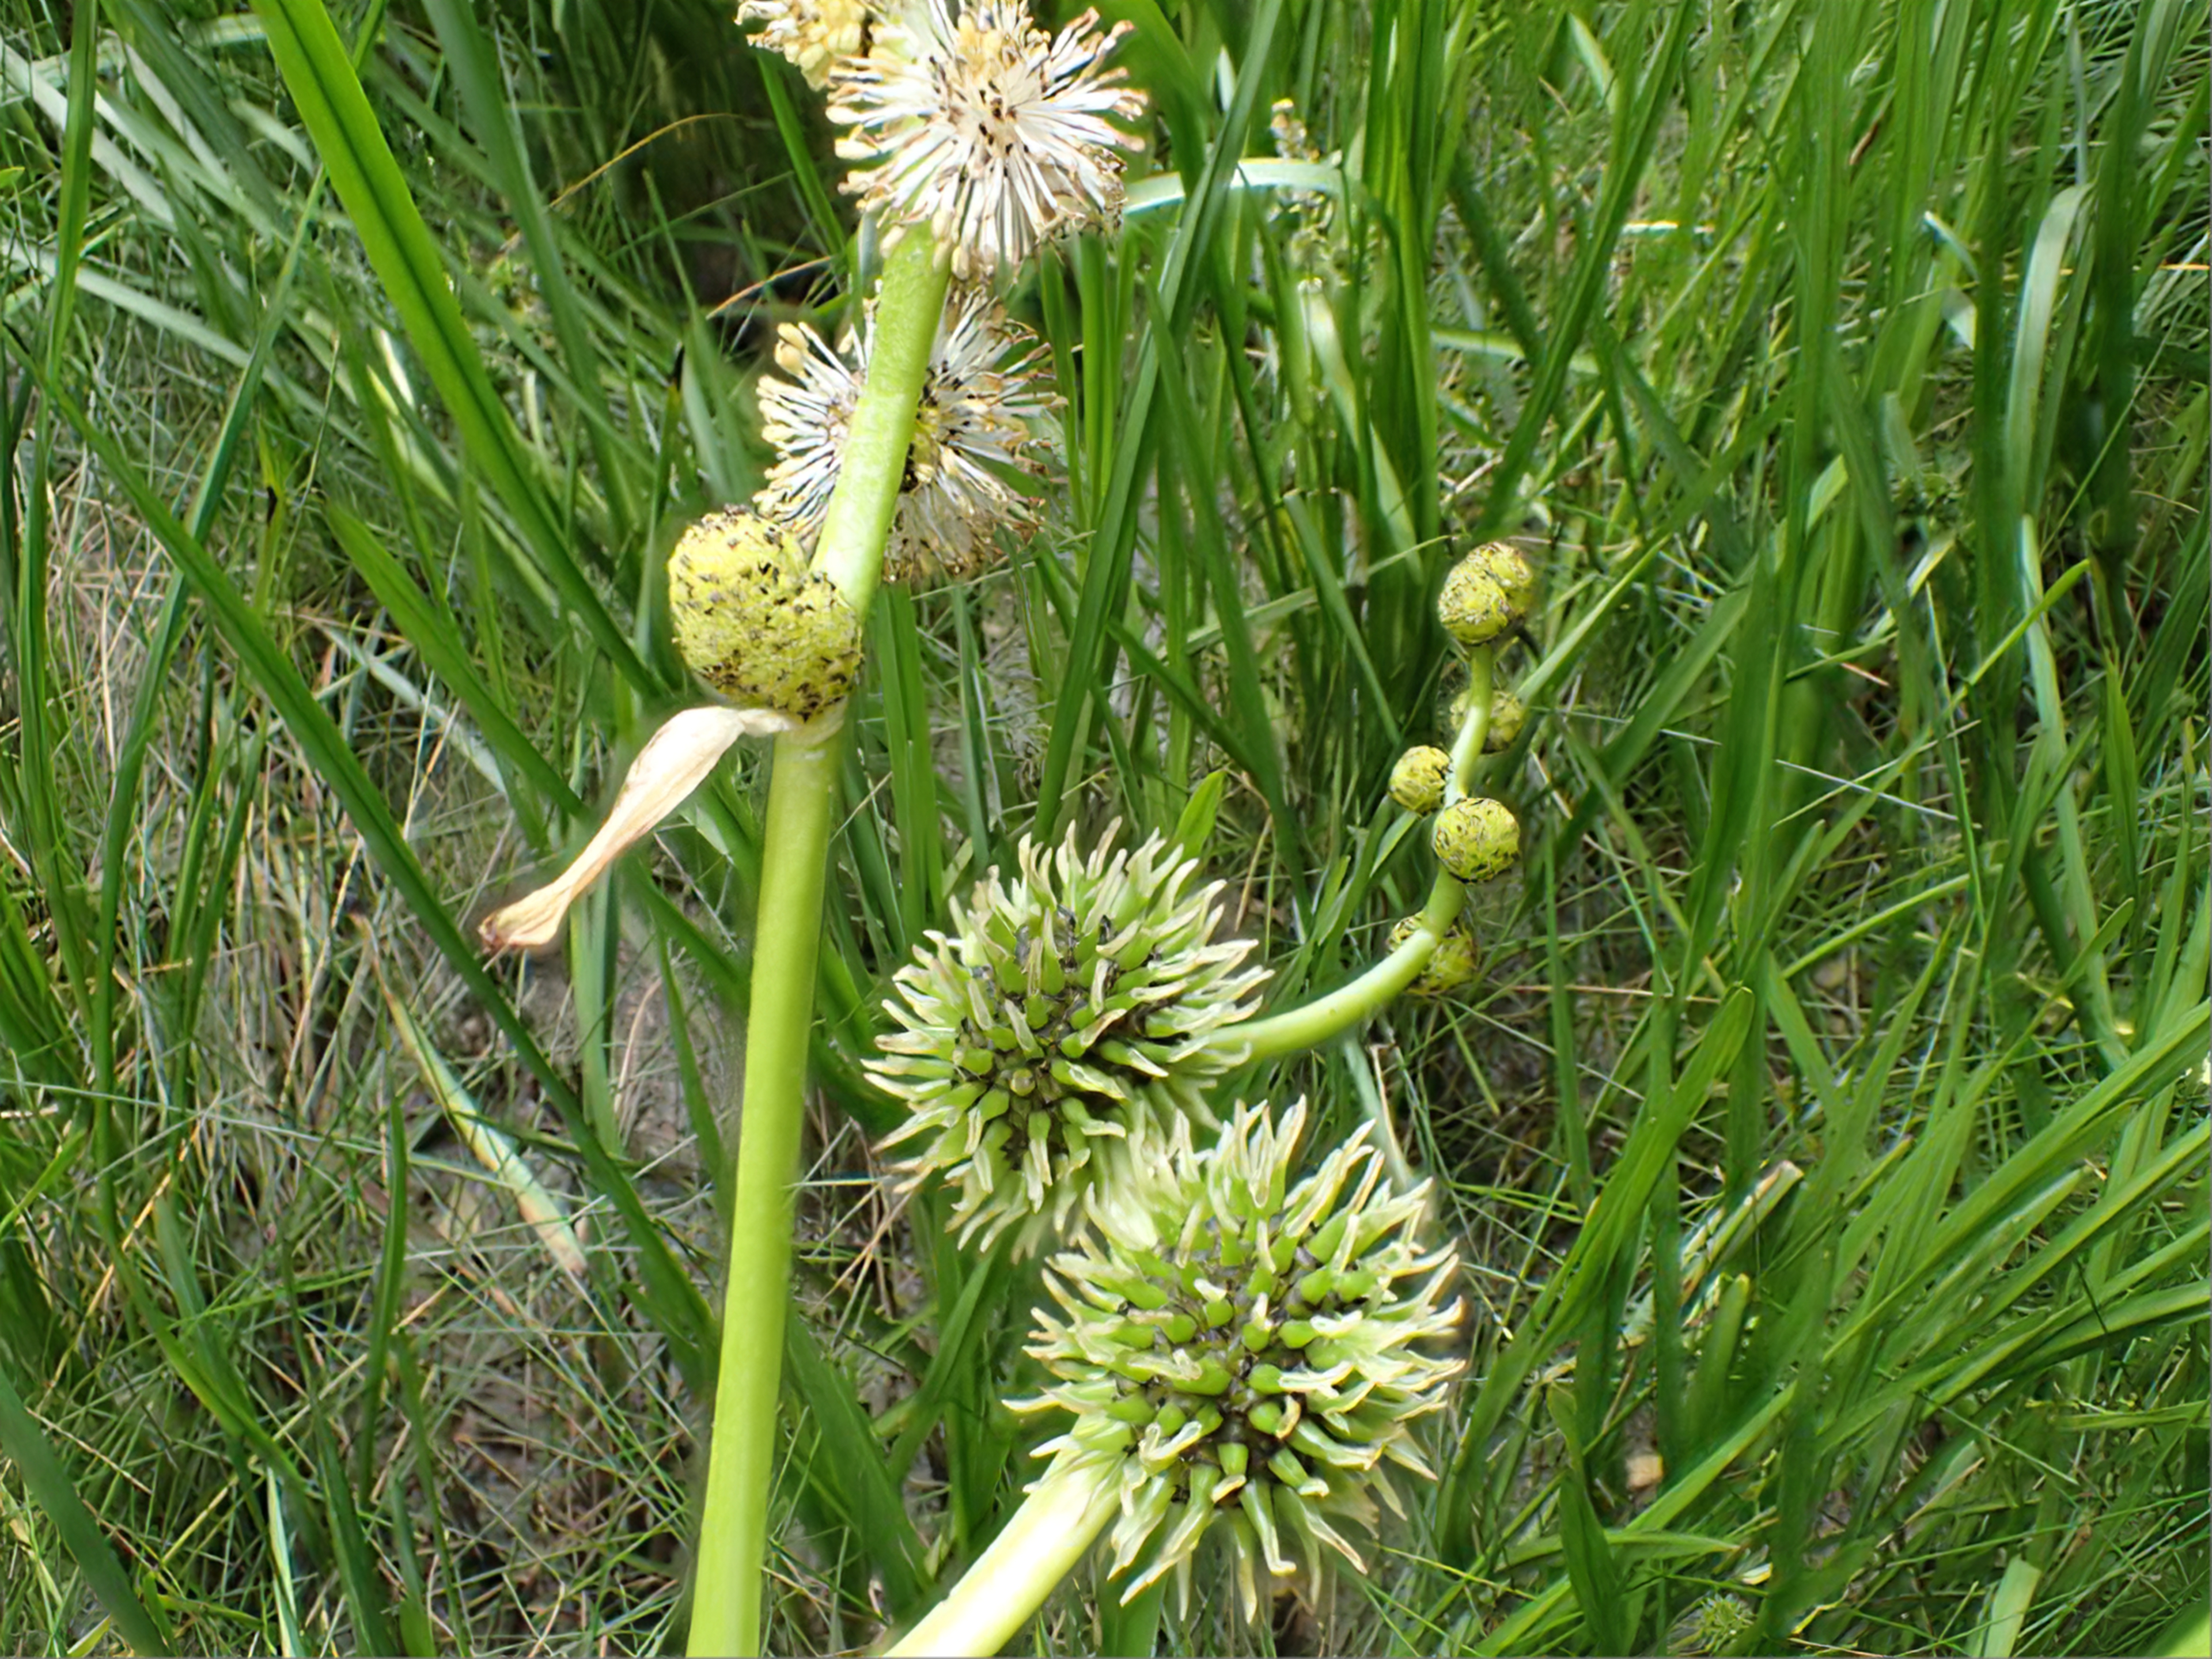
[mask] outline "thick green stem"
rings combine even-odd
[[[693,1656],[757,1655],[793,1228],[793,1200],[827,859],[835,820],[840,751],[835,733],[787,734],[776,742],[763,842],[720,1365],[705,1499],[698,1541],[689,1648]],[[890,257],[879,287],[868,376],[855,412],[815,561],[863,616],[876,590],[947,285],[925,231],[914,229]]]
[[[1229,1035],[1249,1046],[1248,1060],[1266,1060],[1312,1049],[1377,1012],[1413,984],[1458,915],[1463,898],[1462,884],[1440,868],[1414,930],[1395,951],[1349,983],[1301,1006],[1256,1020]],[[1447,805],[1465,797],[1486,737],[1493,690],[1494,647],[1484,647],[1471,653],[1468,712],[1454,743],[1445,792]]]
[[[1053,1471],[1042,1481],[985,1552],[933,1610],[888,1650],[887,1656],[988,1656],[995,1654],[1024,1624],[1082,1558],[1116,1510],[1112,1464],[1080,1465]]]
[[[880,580],[884,552],[896,514],[918,407],[949,287],[949,265],[939,260],[927,230],[909,228],[889,257],[878,285],[866,382],[853,416],[835,489],[818,540],[815,562],[864,617]]]

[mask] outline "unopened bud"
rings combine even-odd
[[[1424,815],[1437,811],[1442,805],[1451,760],[1444,750],[1431,746],[1417,746],[1401,755],[1390,775],[1389,793],[1395,803],[1409,811]]]
[[[686,531],[669,558],[670,601],[675,643],[686,665],[707,684],[739,706],[777,710],[805,721],[845,699],[857,675],[862,653],[860,619],[832,582],[811,569],[797,538],[763,516],[733,507],[709,514]]]
[[[1510,692],[1502,690],[1496,693],[1492,702],[1489,720],[1485,732],[1484,747],[1486,752],[1500,752],[1510,746],[1519,734],[1525,722],[1527,710],[1522,702]]]
[[[1460,561],[1449,574],[1438,599],[1438,617],[1448,633],[1462,646],[1472,647],[1490,642],[1516,626],[1527,613],[1534,596],[1534,576],[1527,563],[1515,550],[1500,542],[1482,546]]]
[[[1478,965],[1478,951],[1473,934],[1462,925],[1455,922],[1441,938],[1419,975],[1407,986],[1408,995],[1426,999],[1442,997],[1466,985],[1474,977]],[[1394,952],[1411,937],[1419,922],[1409,917],[1395,924],[1389,937],[1389,949]]]
[[[1474,799],[1460,800],[1437,816],[1432,832],[1432,847],[1441,864],[1451,875],[1464,882],[1487,881],[1503,874],[1518,858],[1520,830],[1510,811],[1495,799]]]

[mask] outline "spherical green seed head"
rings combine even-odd
[[[1292,1552],[1316,1575],[1324,1544],[1364,1571],[1359,1554],[1339,1527],[1375,1528],[1376,1497],[1402,1514],[1384,1463],[1433,1479],[1413,1443],[1414,1421],[1439,1409],[1463,1361],[1432,1352],[1456,1329],[1462,1305],[1444,1300],[1457,1258],[1421,1243],[1427,1187],[1395,1193],[1364,1126],[1295,1185],[1289,1176],[1305,1116],[1303,1102],[1274,1121],[1264,1107],[1239,1108],[1212,1147],[1194,1151],[1188,1119],[1133,1170],[1131,1182],[1089,1202],[1095,1229],[1052,1262],[1046,1286],[1059,1312],[1041,1314],[1030,1352],[1052,1376],[1041,1398],[1012,1403],[1018,1411],[1066,1410],[1073,1423],[1038,1455],[1106,1472],[1121,1506],[1110,1535],[1125,1602],[1171,1571],[1187,1593],[1194,1550],[1209,1534],[1226,1541],[1247,1618],[1257,1611],[1260,1572],[1277,1579],[1296,1571]]]
[[[1499,690],[1493,696],[1488,723],[1485,732],[1484,747],[1486,752],[1501,752],[1510,746],[1519,734],[1525,722],[1527,710],[1522,701],[1510,691]]]
[[[846,697],[857,675],[861,654],[860,620],[832,582],[811,568],[801,544],[789,532],[752,511],[731,507],[708,515],[686,530],[669,558],[670,601],[675,643],[685,664],[710,687],[738,705],[773,709],[809,720]]]
[[[1503,874],[1518,859],[1520,830],[1512,813],[1500,803],[1483,798],[1457,801],[1437,816],[1432,832],[1432,847],[1442,866],[1456,878],[1467,882],[1487,881]]]
[[[878,1085],[907,1102],[913,1115],[890,1141],[921,1140],[922,1149],[898,1165],[910,1184],[942,1173],[957,1193],[952,1217],[963,1238],[979,1233],[985,1243],[1018,1224],[1018,1249],[1031,1249],[1048,1228],[1061,1229],[1086,1188],[1117,1178],[1125,1163],[1170,1122],[1187,1116],[1213,1124],[1206,1091],[1243,1053],[1232,1028],[1253,1012],[1264,970],[1242,969],[1250,942],[1214,939],[1221,884],[1190,887],[1198,865],[1156,836],[1133,852],[1112,850],[1113,830],[1087,857],[1073,830],[1056,853],[1021,842],[1019,878],[1008,884],[994,868],[964,903],[953,902],[951,933],[937,933],[893,979],[896,994],[884,1004],[901,1030],[883,1038],[867,1068]]]
[[[1445,750],[1432,746],[1418,746],[1403,752],[1395,763],[1389,780],[1389,793],[1394,801],[1407,811],[1425,815],[1441,808],[1451,759]]]
[[[1439,940],[1421,971],[1407,988],[1407,994],[1424,999],[1441,998],[1468,984],[1475,976],[1480,956],[1473,933],[1462,923],[1455,922]],[[1395,925],[1389,939],[1389,950],[1394,952],[1411,937],[1418,924],[1416,919],[1407,917]]]

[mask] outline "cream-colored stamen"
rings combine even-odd
[[[741,737],[773,735],[798,729],[801,723],[792,715],[768,710],[702,706],[676,714],[647,741],[624,779],[608,817],[575,860],[555,881],[483,919],[479,935],[489,950],[543,948],[556,937],[568,909],[616,860],[682,804],[712,771],[724,753]]]

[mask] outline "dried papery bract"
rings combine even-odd
[[[1043,349],[983,290],[970,288],[952,296],[933,351],[884,562],[884,580],[911,584],[971,576],[987,564],[997,530],[1033,523],[1032,507],[1006,478],[1043,472],[1046,442],[1036,428],[1055,406],[1046,385]],[[779,455],[754,503],[764,514],[809,538],[819,531],[835,487],[868,362],[872,323],[868,319],[835,350],[809,325],[786,323],[780,328],[776,357],[780,374],[763,377],[757,387],[765,435]]]
[[[1143,140],[1113,124],[1140,120],[1146,100],[1103,61],[1129,27],[1126,22],[1100,33],[1096,12],[1085,12],[1053,35],[1036,27],[1022,0],[965,0],[956,13],[950,0],[910,0],[877,29],[868,54],[836,64],[830,78],[829,118],[851,131],[836,145],[842,157],[872,164],[849,176],[844,186],[895,235],[902,225],[926,224],[961,279],[988,278],[1021,262],[1043,240],[1085,225],[1117,220],[1122,199],[1122,152],[1141,149]]]
[[[1012,1403],[1018,1411],[1066,1411],[1073,1421],[1039,1453],[1054,1460],[1048,1477],[1089,1468],[1119,1497],[1109,1536],[1125,1601],[1172,1571],[1187,1595],[1194,1551],[1210,1532],[1227,1540],[1246,1617],[1257,1612],[1260,1577],[1318,1571],[1323,1545],[1361,1569],[1360,1552],[1340,1528],[1373,1530],[1380,1502],[1402,1514],[1386,1464],[1432,1479],[1413,1442],[1413,1424],[1440,1408],[1463,1362],[1441,1348],[1457,1332],[1462,1304],[1446,1298],[1457,1256],[1423,1243],[1427,1186],[1395,1192],[1364,1127],[1294,1184],[1290,1176],[1306,1119],[1303,1102],[1275,1120],[1263,1106],[1237,1109],[1213,1147],[1195,1150],[1185,1121],[1114,1190],[1099,1189],[1085,1205],[1093,1227],[1051,1262],[1048,1286],[1058,1313],[1041,1315],[1031,1352],[1053,1377],[1039,1398]]]
[[[807,568],[803,551],[789,532],[742,509],[709,514],[684,532],[670,559],[670,593],[673,632],[687,665],[738,707],[708,706],[686,709],[672,717],[646,744],[625,777],[608,817],[577,859],[554,881],[490,915],[479,926],[488,949],[539,949],[556,939],[568,908],[625,852],[683,804],[739,738],[833,728],[861,661],[858,621],[832,585]]]
[[[1212,1126],[1206,1088],[1243,1056],[1234,1028],[1250,1013],[1263,970],[1241,969],[1249,942],[1217,939],[1218,884],[1191,888],[1197,865],[1157,836],[1133,851],[1113,851],[1111,829],[1086,857],[1073,830],[1056,852],[1021,843],[1019,876],[1007,883],[994,868],[964,904],[954,902],[951,933],[937,934],[894,979],[897,994],[884,1005],[901,1029],[884,1038],[867,1067],[879,1085],[907,1102],[914,1115],[889,1141],[921,1143],[899,1167],[909,1182],[941,1174],[956,1189],[955,1224],[987,1242],[1016,1225],[1023,1249],[1064,1224],[1086,1189],[1121,1179],[1141,1144],[1188,1117]]]
[[[663,725],[647,742],[626,775],[606,819],[578,857],[556,880],[489,915],[479,925],[479,935],[489,950],[537,950],[554,942],[568,910],[624,852],[650,832],[696,789],[730,747],[745,735],[769,736],[795,728],[801,723],[789,715],[763,710],[703,707],[683,710]]]

